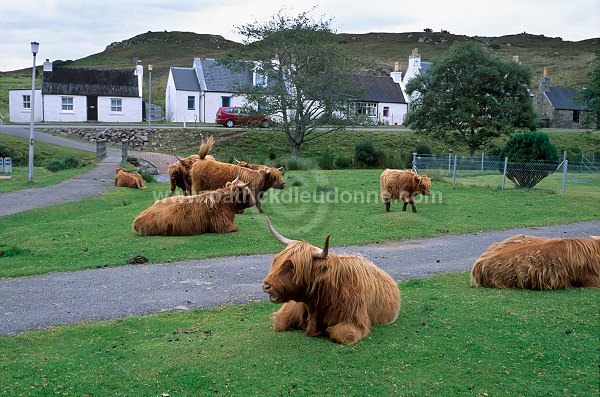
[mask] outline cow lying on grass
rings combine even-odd
[[[414,197],[419,194],[430,195],[431,179],[425,175],[420,176],[416,173],[412,171],[407,171],[391,169],[385,169],[380,176],[380,185],[381,199],[385,204],[386,212],[390,211],[391,200],[396,200],[401,199],[403,203],[402,211],[406,211],[407,204],[411,205],[413,214],[417,212],[414,202]]]
[[[600,237],[576,238],[545,238],[521,235],[515,235],[503,241],[494,244],[478,258],[471,271],[471,284],[475,286],[540,290],[554,290],[575,287],[600,287]]]
[[[119,167],[115,169],[115,186],[120,187],[136,188],[140,189],[144,189],[146,188],[143,183],[143,180],[141,175],[137,173],[130,173],[124,168]]]
[[[255,202],[253,196],[245,183],[236,178],[235,180],[226,184],[226,186],[215,191],[205,192],[195,196],[187,196],[171,197],[157,201],[150,207],[145,210],[133,221],[132,229],[143,236],[186,236],[207,233],[226,233],[238,231],[234,221],[236,210],[251,207]]]
[[[400,293],[396,282],[388,275],[371,262],[361,256],[339,255],[328,253],[329,235],[322,250],[306,242],[287,239],[278,233],[267,218],[270,231],[277,240],[287,247],[273,259],[271,270],[263,282],[263,291],[270,295],[271,301],[277,303],[287,302],[274,315],[274,331],[283,331],[301,328],[307,336],[325,335],[335,342],[345,344],[353,344],[369,334],[371,326],[391,323],[396,320],[400,307]]]
[[[252,192],[255,198],[256,206],[260,213],[264,212],[260,200],[264,194],[269,188],[280,189],[285,188],[285,182],[280,171],[274,168],[255,170],[231,164],[208,159],[207,156],[215,141],[210,137],[207,141],[202,143],[199,152],[199,160],[193,163],[191,168],[192,190],[193,194],[198,194],[203,191],[218,189],[223,186],[229,181],[239,175],[240,180],[248,183],[248,187]]]

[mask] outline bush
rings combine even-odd
[[[509,139],[503,148],[500,152],[500,159],[508,158],[507,177],[519,187],[526,188],[532,188],[544,178],[555,171],[559,158],[558,153],[554,145],[551,144],[547,134],[540,132],[528,132],[518,134]],[[500,169],[503,170],[504,160],[499,165]]]
[[[367,140],[358,143],[355,148],[355,161],[357,165],[362,166],[373,167],[379,165],[381,157],[383,156],[383,151],[375,149],[371,140]]]
[[[66,167],[65,163],[63,159],[51,159],[45,164],[45,168],[52,172],[55,172],[66,169]]]
[[[66,169],[75,168],[81,167],[80,166],[80,159],[77,157],[73,155],[69,155],[63,159],[64,164]]]
[[[347,157],[341,156],[343,157],[337,157],[335,160],[335,164],[337,168],[351,168],[353,165],[353,160],[351,157]]]
[[[317,162],[320,168],[324,170],[331,170],[335,168],[335,156],[331,150],[328,149],[318,158]]]
[[[317,164],[315,164],[312,160],[308,159],[298,158],[300,159],[289,159],[285,161],[284,160],[285,168],[290,171],[297,170],[308,170],[315,169],[317,168]]]
[[[147,183],[154,183],[156,180],[154,175],[146,171],[139,171],[139,173],[144,181]]]

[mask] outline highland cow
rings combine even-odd
[[[115,169],[115,186],[120,187],[136,188],[141,189],[146,189],[143,183],[143,180],[141,175],[137,173],[130,173],[124,168],[119,167]]]
[[[545,238],[521,235],[515,235],[503,241],[494,244],[478,258],[471,271],[471,284],[476,286],[538,290],[555,290],[576,287],[600,287],[600,237],[574,238]]]
[[[371,326],[393,323],[397,319],[400,307],[400,292],[396,282],[388,275],[371,262],[361,256],[337,255],[328,252],[329,235],[322,250],[306,242],[287,239],[278,233],[267,218],[269,228],[274,237],[287,247],[273,259],[271,270],[263,282],[263,290],[269,295],[272,302],[285,304],[274,315],[273,325],[275,331],[284,331],[301,328],[307,336],[327,336],[336,343],[352,344],[369,335]]]
[[[191,167],[194,162],[200,159],[199,155],[191,155],[182,159],[177,158],[178,161],[168,166],[168,172],[170,179],[170,185],[171,191],[170,196],[173,196],[177,186],[181,189],[184,195],[190,195],[192,191],[191,186]],[[212,156],[209,155],[205,157],[210,160],[215,160]]]
[[[239,230],[234,222],[236,210],[250,207],[256,203],[246,183],[240,182],[238,177],[234,181],[227,183],[225,187],[212,191],[193,196],[170,197],[157,201],[150,207],[143,211],[134,221],[132,225],[133,230],[144,236],[186,236],[207,233],[227,233]]]
[[[425,175],[420,176],[416,173],[412,171],[407,171],[391,169],[385,169],[380,176],[380,185],[381,199],[385,204],[386,212],[390,212],[390,207],[391,201],[401,199],[403,203],[402,211],[406,211],[407,204],[411,205],[413,214],[417,212],[414,202],[414,197],[420,194],[426,195],[430,195],[431,179]]]
[[[213,160],[207,161],[207,156],[215,141],[210,137],[207,141],[202,143],[199,152],[199,160],[193,163],[191,168],[192,190],[193,194],[198,194],[203,191],[218,189],[223,186],[237,175],[241,178],[239,179],[247,183],[255,198],[256,206],[260,213],[264,212],[260,201],[265,192],[270,188],[279,189],[285,188],[285,182],[280,171],[274,168],[264,169],[258,171],[232,164],[220,162]]]

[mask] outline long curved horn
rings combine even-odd
[[[281,171],[285,168],[282,166],[277,168],[278,171]]]
[[[313,258],[326,258],[328,254],[329,243],[330,235],[331,237],[330,233],[326,238],[323,249],[320,249],[316,247],[313,248],[312,255]]]
[[[285,237],[284,237],[275,230],[269,219],[267,215],[265,215],[265,217],[267,221],[269,229],[272,235],[281,243],[287,246],[291,243],[298,241],[296,240],[292,240]]]
[[[239,181],[240,176],[241,172],[241,168],[238,172],[238,173],[236,177],[231,183],[233,184],[237,184]]]
[[[237,161],[235,162],[239,164],[240,162],[241,161],[237,160],[238,159],[234,157],[234,160]]]

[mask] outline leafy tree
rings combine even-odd
[[[494,57],[488,53],[477,43],[468,42],[454,44],[439,62],[435,62],[428,73],[417,76],[407,84],[407,92],[413,99],[406,121],[407,126],[419,133],[429,134],[438,139],[466,144],[469,148],[471,155],[497,137],[522,129],[534,130],[537,122],[528,89],[532,76],[530,70],[515,62],[506,62]]]
[[[293,16],[289,16],[280,11],[265,23],[256,22],[237,28],[238,32],[246,38],[242,47],[231,50],[221,62],[231,67],[247,67],[249,62],[253,62],[259,73],[266,76],[266,86],[238,86],[238,94],[246,96],[249,103],[267,114],[277,115],[279,120],[273,128],[281,131],[286,135],[291,148],[292,159],[299,158],[301,145],[328,133],[342,129],[353,122],[352,118],[342,117],[348,110],[348,99],[358,94],[352,88],[352,75],[354,62],[344,53],[336,39],[329,20],[315,20],[306,12]]]
[[[541,181],[541,180],[555,171],[559,160],[558,153],[555,146],[550,143],[548,135],[542,132],[524,132],[516,135],[510,138],[500,152],[500,159],[508,157],[509,161],[507,168],[507,177],[519,187],[527,188],[531,188]],[[504,162],[498,165],[503,168]]]
[[[377,166],[380,162],[381,158],[383,155],[383,151],[376,149],[373,145],[372,141],[366,140],[358,143],[355,148],[355,162],[360,166]]]
[[[600,128],[600,50],[596,50],[596,57],[594,61],[594,66],[588,75],[590,81],[587,87],[579,91],[575,101],[589,109],[590,110],[582,113],[583,119],[582,121],[584,125],[591,126],[595,126],[596,130]]]

